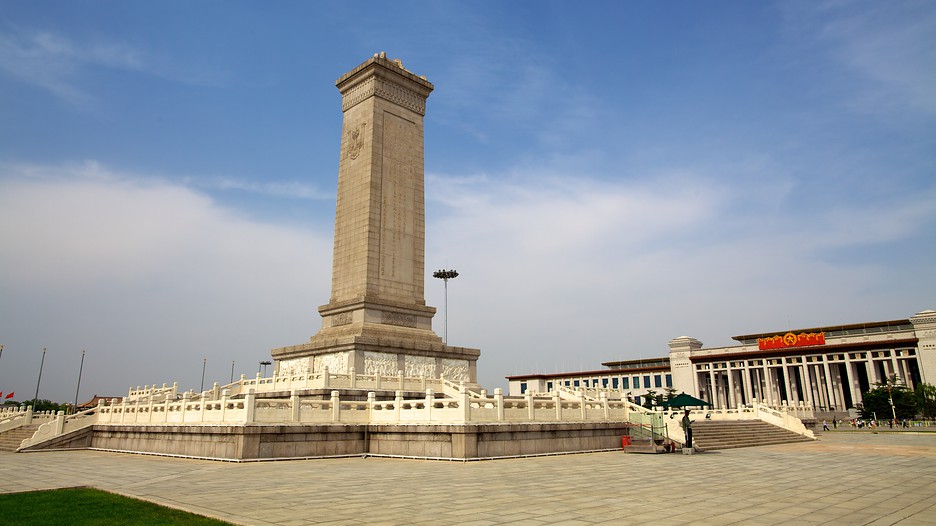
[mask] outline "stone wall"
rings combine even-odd
[[[362,455],[385,455],[423,458],[472,459],[573,452],[620,448],[622,435],[630,433],[626,422],[584,423],[448,425],[382,425],[328,424],[316,425],[286,424],[145,426],[135,425],[94,425],[72,447],[84,445],[96,449],[226,460],[250,460]],[[52,448],[43,444],[31,449]]]

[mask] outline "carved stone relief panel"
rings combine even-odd
[[[348,374],[348,352],[338,352],[334,353],[313,356],[313,372],[322,372],[324,367],[328,367],[330,373]]]
[[[368,375],[377,374],[384,376],[394,376],[398,374],[397,355],[393,354],[371,352],[363,351],[364,373]]]
[[[469,365],[467,360],[450,359],[442,359],[442,376],[446,379],[453,382],[468,381],[470,380],[469,369]]]
[[[405,355],[405,369],[404,374],[408,377],[416,377],[425,376],[431,378],[436,377],[436,362],[435,358],[422,356]]]
[[[278,375],[282,376],[289,375],[306,374],[309,364],[309,358],[296,358],[298,359],[282,360],[279,363]]]
[[[332,319],[331,326],[335,327],[340,326],[351,324],[353,320],[353,313],[349,311],[347,312],[343,312],[336,314],[331,317]]]
[[[412,328],[416,328],[416,316],[393,312],[382,311],[381,316],[381,323],[384,324]]]

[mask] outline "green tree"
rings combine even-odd
[[[925,383],[921,383],[916,386],[914,393],[919,411],[924,418],[936,418],[936,386]]]
[[[669,401],[677,396],[676,388],[668,387],[664,390],[665,392],[660,401],[662,406],[662,402]]]
[[[660,405],[658,400],[659,396],[655,390],[648,390],[642,397],[642,406],[648,409],[652,409],[656,405]]]
[[[64,403],[58,403],[45,399],[39,399],[33,409],[35,412],[48,411],[56,412],[60,410],[65,411],[70,407],[70,404]],[[32,406],[35,400],[24,401],[25,405]]]
[[[883,382],[876,383],[872,389],[863,393],[860,409],[862,418],[875,418],[888,421],[895,413],[897,419],[913,419],[919,411],[916,395],[900,382],[896,376],[891,376]]]

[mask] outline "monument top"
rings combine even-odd
[[[342,91],[344,91],[343,85],[348,84],[349,81],[371,67],[380,67],[384,68],[389,72],[394,72],[420,85],[430,92],[435,88],[424,76],[417,75],[404,67],[402,60],[398,59],[388,59],[385,51],[379,53],[375,53],[373,57],[341,76],[336,82],[336,86]]]

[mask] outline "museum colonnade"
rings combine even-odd
[[[915,347],[906,348],[845,350],[814,354],[785,356],[781,355],[742,359],[709,360],[694,363],[698,393],[717,408],[734,408],[749,404],[755,399],[771,405],[790,404],[809,404],[819,410],[843,410],[861,401],[861,393],[895,375],[911,389],[921,380]]]

